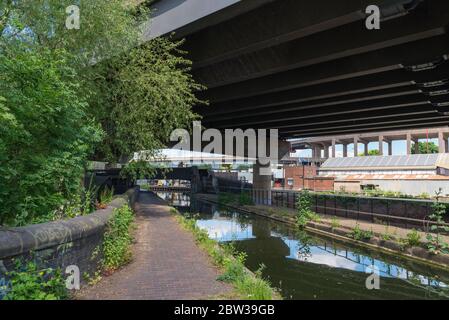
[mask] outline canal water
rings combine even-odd
[[[168,201],[182,212],[198,213],[197,225],[208,232],[210,237],[221,242],[233,242],[237,249],[247,254],[246,265],[252,272],[261,269],[263,277],[269,280],[273,286],[277,288],[285,299],[449,299],[449,272],[423,264],[384,254],[307,232],[301,232],[290,226],[255,215],[220,208],[216,205],[199,201],[190,201],[189,195],[176,193],[161,193],[157,194]],[[374,273],[379,274],[379,289],[366,289],[366,278]]]

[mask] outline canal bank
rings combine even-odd
[[[426,233],[399,227],[393,227],[378,223],[374,223],[347,218],[338,217],[330,215],[317,214],[317,220],[307,222],[305,229],[311,232],[316,233],[342,241],[349,242],[388,254],[398,255],[424,264],[428,264],[445,270],[449,270],[449,255],[445,254],[432,254],[425,247],[425,243]],[[254,214],[278,221],[292,226],[296,226],[296,219],[297,211],[289,208],[274,207],[265,205],[243,205],[230,202],[223,204],[218,195],[210,194],[199,194],[194,197],[201,201],[205,201],[226,206],[235,210]],[[420,244],[411,245],[408,243],[411,232]],[[449,237],[442,235],[441,237],[444,242],[449,243]],[[354,237],[355,230],[360,233],[360,238]]]

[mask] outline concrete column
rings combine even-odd
[[[419,141],[416,139],[414,142],[414,152],[415,154],[419,154],[420,153],[419,150]]]
[[[330,146],[326,145],[324,147],[324,158],[327,158],[325,159],[329,158],[329,147]]]
[[[392,141],[388,141],[388,155],[392,155]]]
[[[368,156],[369,153],[367,152],[369,152],[368,147],[368,143],[364,143],[364,155],[367,156]]]
[[[357,157],[358,155],[358,137],[354,137],[354,143],[353,141],[354,149],[354,157]]]
[[[411,134],[408,133],[406,136],[406,154],[409,155],[411,154]]]
[[[336,141],[334,138],[332,141],[332,148],[331,152],[332,154],[331,153],[332,158],[335,158],[336,156]]]
[[[380,154],[382,157],[383,153],[383,136],[379,136],[379,146],[378,148],[379,152],[379,156]]]
[[[348,145],[344,143],[343,144],[343,157],[347,157],[347,147]]]
[[[438,141],[439,153],[445,153],[446,151],[445,139],[444,138],[443,132],[439,131],[438,134]]]
[[[266,165],[262,166],[257,161],[253,166],[253,199],[256,203],[268,205],[271,205],[271,186],[272,176],[270,166]]]

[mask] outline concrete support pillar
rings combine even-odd
[[[335,158],[336,156],[336,141],[334,138],[332,141],[332,147],[331,154],[332,158]]]
[[[312,158],[320,158],[320,150],[318,146],[314,145],[312,147]]]
[[[393,151],[392,153],[392,141],[388,141],[388,155],[392,155]]]
[[[271,169],[269,165],[262,166],[257,161],[253,166],[253,198],[254,202],[260,204],[271,205],[271,184],[272,178]]]
[[[379,155],[383,156],[384,155],[383,150],[383,136],[379,136],[379,145],[378,149],[379,151]]]
[[[439,131],[438,134],[438,141],[439,153],[445,153],[446,151],[445,139],[444,138],[443,132]]]
[[[329,158],[329,147],[328,145],[324,145],[324,158],[327,158],[325,159]]]
[[[354,143],[353,141],[354,149],[354,157],[357,157],[358,155],[358,137],[354,137]]]
[[[369,143],[364,143],[364,155],[367,156],[369,155],[368,144]]]
[[[406,136],[406,154],[409,155],[411,154],[411,134],[408,133]]]
[[[348,156],[347,153],[347,147],[348,145],[344,143],[343,144],[343,157],[347,157]]]

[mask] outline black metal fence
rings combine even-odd
[[[372,197],[336,194],[330,194],[309,192],[311,199],[313,211],[320,214],[352,219],[408,228],[414,228],[422,230],[426,230],[435,223],[428,218],[432,213],[435,201],[431,200],[417,199]],[[274,189],[270,190],[237,187],[221,185],[220,192],[228,192],[235,193],[248,192],[251,196],[254,203],[257,204],[297,209],[297,203],[300,196],[300,191]],[[446,220],[445,225],[449,225],[449,220]]]

